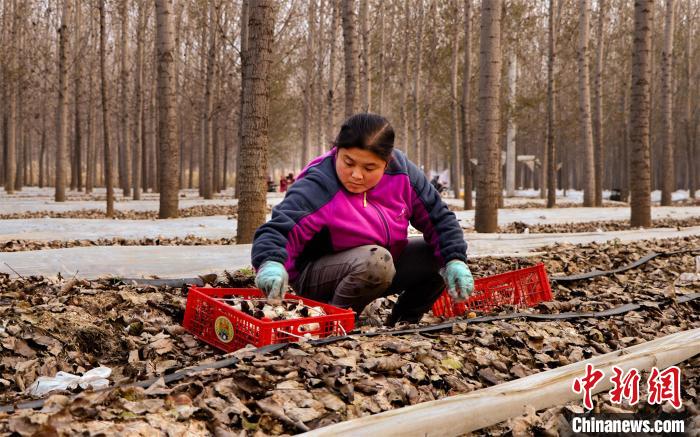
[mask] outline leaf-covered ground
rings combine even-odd
[[[625,220],[605,221],[557,224],[526,224],[522,222],[516,222],[500,227],[500,233],[556,233],[616,231],[639,229],[635,227],[631,227],[629,221]],[[680,228],[691,227],[700,225],[700,216],[681,219],[659,219],[652,222],[652,228]]]
[[[82,209],[84,210],[62,211],[42,211],[26,212],[7,214],[0,214],[0,220],[7,219],[25,219],[48,218],[72,218],[95,219],[102,219],[107,218],[105,211],[97,209]],[[204,216],[227,215],[234,218],[237,217],[237,205],[198,205],[181,209],[179,211],[179,217],[199,217]],[[153,220],[158,218],[158,211],[115,210],[112,218],[119,219]]]
[[[620,274],[553,286],[555,300],[529,310],[541,313],[603,310],[631,302],[643,305],[640,310],[609,318],[535,322],[522,319],[469,324],[461,323],[446,331],[396,336],[381,333],[384,328],[375,325],[389,312],[392,299],[379,300],[367,311],[362,332],[381,332],[375,336],[358,336],[321,346],[300,343],[266,355],[245,351],[237,353],[242,361],[228,368],[206,371],[170,385],[157,384],[148,389],[132,388],[83,393],[70,402],[71,393],[54,394],[41,411],[24,411],[0,416],[0,433],[130,433],[134,435],[277,434],[292,433],[387,410],[478,389],[578,361],[686,329],[700,328],[700,302],[676,303],[678,295],[700,292],[700,282],[681,283],[679,273],[695,271],[694,254],[700,254],[700,236],[684,239],[549,247],[542,258],[473,260],[471,265],[476,277],[498,273],[542,261],[550,274],[606,270],[625,265],[652,251],[661,252],[695,248],[699,251],[657,258],[640,267]],[[112,367],[111,383],[115,385],[170,373],[185,366],[220,359],[222,355],[194,339],[179,326],[186,300],[185,292],[178,288],[141,287],[105,281],[81,281],[70,278],[55,282],[39,278],[13,279],[0,275],[0,404],[29,399],[25,389],[40,375],[54,375],[58,369],[77,374],[101,365]],[[573,404],[518,418],[482,432],[490,434],[551,431],[561,424],[561,416],[580,407]],[[684,410],[697,417],[699,376],[697,357],[682,364]],[[222,279],[221,285],[250,286],[251,277],[240,273]],[[422,322],[423,326],[440,320],[429,314]],[[610,409],[610,402],[599,402],[599,408]]]
[[[235,244],[235,238],[209,238],[190,235],[184,237],[166,237],[129,239],[121,237],[92,239],[40,241],[36,240],[16,239],[0,242],[0,252],[13,252],[78,247],[101,246],[178,246],[182,245],[191,246]],[[500,233],[568,233],[591,232],[605,232],[638,229],[630,227],[628,221],[605,221],[603,222],[569,223],[563,224],[540,224],[530,225],[520,222],[512,223],[501,227]],[[684,219],[666,219],[654,220],[652,228],[682,228],[700,226],[700,216]],[[465,228],[465,232],[474,232],[473,228]],[[151,214],[148,212],[139,212],[139,214]]]
[[[214,239],[190,235],[185,237],[166,237],[130,239],[121,237],[92,239],[39,241],[37,240],[11,240],[0,242],[0,252],[14,252],[79,247],[102,246],[192,246],[215,245],[226,245],[235,244],[235,237]]]

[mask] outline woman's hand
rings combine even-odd
[[[264,292],[270,301],[279,301],[283,299],[287,288],[288,278],[288,274],[282,263],[274,261],[266,261],[261,266],[257,273],[255,280],[255,285]]]
[[[445,270],[444,268],[443,277],[447,284],[449,294],[455,302],[461,302],[467,299],[472,293],[474,289],[474,281],[471,273],[466,263],[460,260],[452,260],[447,263]]]

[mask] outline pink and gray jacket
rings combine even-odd
[[[252,263],[256,271],[264,261],[277,261],[284,264],[292,284],[308,263],[326,255],[365,245],[385,246],[396,260],[407,244],[408,227],[409,223],[423,233],[425,241],[435,249],[435,254],[443,265],[454,259],[465,261],[467,248],[463,232],[455,216],[442,201],[439,194],[420,170],[401,151],[395,150],[386,170],[379,183],[366,193],[354,194],[345,189],[337,176],[335,168],[336,148],[310,162],[287,193],[283,201],[272,209],[272,219],[256,230],[252,250]]]

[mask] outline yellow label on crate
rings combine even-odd
[[[231,322],[227,317],[223,316],[218,316],[215,321],[215,327],[214,327],[217,338],[223,343],[227,343],[231,342],[234,336],[234,331],[233,326]]]

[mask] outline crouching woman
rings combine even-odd
[[[271,219],[256,231],[252,251],[252,263],[257,272],[256,284],[271,299],[281,299],[290,283],[298,295],[344,308],[352,308],[358,315],[374,299],[392,294],[400,295],[386,324],[391,326],[400,321],[417,323],[438,297],[446,284],[453,299],[463,301],[473,290],[473,279],[466,262],[467,247],[462,230],[455,216],[442,201],[439,194],[420,170],[401,151],[394,149],[394,130],[386,119],[376,114],[362,113],[345,120],[330,151],[312,160],[299,175],[281,203],[273,208]],[[408,238],[409,223],[423,233],[423,238]]]

